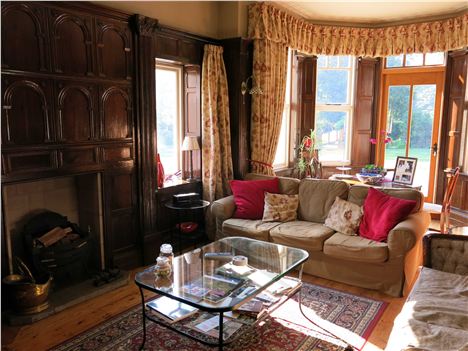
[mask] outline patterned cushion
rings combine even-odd
[[[297,211],[299,200],[298,195],[293,195],[277,194],[265,192],[265,203],[263,217],[262,222],[285,222],[292,221],[296,220],[297,216]]]
[[[363,214],[362,207],[347,201],[343,200],[337,196],[326,219],[324,224],[330,228],[338,232],[349,235],[356,235]]]

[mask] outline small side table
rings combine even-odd
[[[205,200],[200,200],[194,201],[184,204],[176,204],[171,200],[165,203],[165,207],[175,211],[177,220],[176,221],[176,228],[178,224],[177,236],[178,242],[178,251],[181,252],[182,250],[182,238],[189,239],[194,241],[194,246],[196,246],[196,240],[204,237],[202,236],[206,236],[204,229],[204,224],[201,229],[200,226],[193,232],[189,233],[183,233],[181,229],[181,223],[183,223],[182,214],[189,212],[193,215],[199,210],[204,210],[210,206],[210,202]],[[197,223],[202,222],[204,223],[204,215],[201,220],[197,221]],[[171,231],[171,244],[173,235],[172,236],[173,231]]]

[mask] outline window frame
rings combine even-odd
[[[447,53],[443,52],[444,56],[444,60],[442,64],[438,64],[426,65],[426,57],[427,53],[413,53],[409,54],[391,55],[394,56],[398,56],[403,55],[403,57],[402,66],[392,67],[388,67],[387,65],[387,61],[388,57],[385,57],[384,60],[383,70],[384,72],[388,70],[402,70],[409,69],[413,70],[414,69],[423,70],[436,68],[436,69],[440,67],[445,67],[447,63]],[[411,55],[412,54],[422,54],[423,56],[423,61],[422,65],[414,66],[408,66],[406,65],[406,61],[407,55]]]
[[[156,89],[155,100],[157,100],[156,96],[157,92],[157,84],[156,73],[157,69],[176,72],[177,78],[177,111],[176,130],[179,130],[176,134],[176,144],[177,166],[176,172],[170,174],[166,173],[166,177],[173,175],[179,172],[183,173],[183,156],[181,146],[183,141],[185,128],[184,123],[185,119],[184,98],[185,89],[184,91],[184,67],[183,65],[163,60],[156,59],[155,66],[155,85]],[[157,103],[156,106],[156,135],[158,141],[157,116]],[[159,153],[159,149],[156,141],[156,152]]]
[[[319,159],[323,166],[347,166],[352,164],[352,157],[351,153],[352,149],[352,135],[354,111],[355,107],[356,79],[356,64],[357,60],[355,56],[349,55],[342,55],[345,56],[349,56],[351,61],[350,63],[350,67],[346,68],[342,67],[328,67],[328,57],[333,55],[320,55],[323,56],[327,56],[327,67],[319,67],[317,61],[316,74],[316,87],[315,95],[316,99],[315,104],[314,130],[316,130],[316,123],[320,112],[347,112],[347,125],[346,138],[347,142],[345,146],[345,160],[329,160],[323,159],[319,152]],[[348,103],[318,103],[317,99],[318,85],[318,76],[319,70],[349,70],[348,89]]]

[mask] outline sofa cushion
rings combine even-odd
[[[391,196],[402,199],[409,200],[413,200],[417,202],[416,205],[412,211],[413,214],[420,211],[424,205],[424,195],[419,191],[415,189],[400,189],[388,188],[382,187],[384,188],[379,188],[380,191]],[[354,185],[350,187],[347,200],[361,206],[362,206],[367,196],[368,192],[371,187],[364,185]]]
[[[324,223],[329,211],[337,196],[343,199],[346,199],[348,195],[348,186],[345,182],[332,180],[310,179],[304,179],[300,181],[299,190],[299,219],[302,220],[319,223]]]
[[[298,195],[274,194],[266,192],[265,195],[265,202],[263,215],[262,222],[284,222],[293,221],[297,219]]]
[[[331,208],[329,213],[325,221],[325,225],[338,232],[349,235],[357,235],[358,228],[362,217],[363,211],[362,207],[348,201],[342,199],[338,197],[336,197],[335,201]]]
[[[364,212],[362,220],[359,229],[359,236],[377,241],[386,241],[390,230],[409,215],[416,204],[417,201],[401,199],[388,195],[374,188],[370,188],[363,206]]]
[[[291,222],[283,223],[270,230],[270,237],[272,242],[289,246],[301,248],[307,250],[308,252],[317,251],[322,251],[324,241],[331,236],[335,231],[321,224],[303,221],[295,221]]]
[[[222,229],[223,233],[223,237],[230,236],[242,236],[265,241],[269,241],[269,235],[270,229],[282,223],[279,222],[265,222],[265,223],[260,220],[256,220],[242,219],[232,218],[223,222]]]
[[[300,181],[296,178],[282,177],[277,177],[252,173],[247,173],[244,178],[246,180],[257,180],[277,178],[279,182],[279,193],[283,194],[287,194],[291,195],[298,194],[299,185]]]
[[[272,178],[270,179],[246,181],[238,180],[231,180],[230,184],[234,197],[234,201],[236,205],[236,209],[233,218],[251,219],[260,219],[263,217],[264,203],[264,196],[265,192],[275,193],[279,193],[279,183],[277,178]]]
[[[468,276],[464,276],[423,267],[417,280],[399,315],[395,319],[393,328],[385,350],[389,351],[398,350],[468,350]]]
[[[382,243],[356,236],[351,236],[340,233],[336,233],[325,241],[323,250],[326,255],[342,259],[364,262],[373,262],[371,263],[385,262],[388,257],[388,247],[386,243]]]

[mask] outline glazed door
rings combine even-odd
[[[417,158],[416,172],[414,176],[413,185],[421,185],[427,201],[432,201],[434,193],[435,171],[438,147],[439,127],[443,86],[444,71],[435,72],[401,73],[385,75],[383,81],[382,117],[380,130],[385,130],[392,140],[379,150],[379,163],[388,169],[394,169],[397,156]]]

